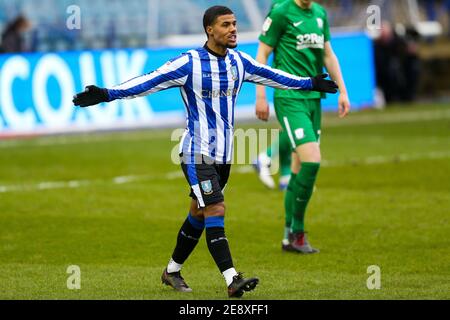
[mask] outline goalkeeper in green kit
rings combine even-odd
[[[319,145],[321,130],[321,99],[325,97],[321,93],[289,90],[275,90],[274,99],[275,112],[282,129],[279,140],[280,162],[282,169],[291,152],[291,173],[285,196],[285,226],[282,250],[304,253],[314,253],[319,251],[310,245],[305,235],[304,223],[306,208],[311,197],[321,161],[321,154]],[[350,104],[338,60],[331,47],[329,26],[326,11],[322,6],[310,0],[277,0],[263,25],[256,61],[266,64],[270,53],[274,53],[274,67],[295,75],[304,76],[312,76],[322,73],[325,66],[331,78],[337,83],[339,88],[338,109],[340,118],[346,116],[350,108]],[[259,119],[267,121],[269,117],[269,109],[264,86],[257,86],[256,114]],[[271,163],[267,161],[258,161],[258,169],[265,169]]]

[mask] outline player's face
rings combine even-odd
[[[217,16],[215,23],[212,26],[208,27],[210,32],[208,32],[213,39],[216,44],[223,47],[229,48],[233,48],[237,47],[237,28],[236,26],[237,22],[235,17],[232,13],[228,15]]]

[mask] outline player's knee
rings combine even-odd
[[[320,164],[321,162],[321,157],[320,152],[317,154],[312,156],[308,162],[316,163]]]
[[[307,143],[299,146],[297,147],[296,152],[299,157],[301,162],[321,163],[321,154],[319,144],[316,142],[310,142],[312,143]]]
[[[193,200],[191,201],[190,210],[190,214],[195,218],[200,220],[204,218],[203,209],[204,208],[199,208],[197,201],[198,200]]]
[[[302,157],[302,162],[319,163],[320,165],[321,159],[321,155],[320,150],[315,150]]]
[[[220,202],[220,203],[213,204],[206,206],[205,211],[205,217],[210,216],[224,216],[225,214],[225,204],[224,202]]]
[[[195,208],[197,209],[191,209],[191,211],[190,212],[193,217],[199,220],[202,220],[204,218],[203,211],[204,210],[200,209]]]
[[[300,160],[298,156],[295,152],[292,153],[291,164],[291,172],[297,175],[300,170]]]

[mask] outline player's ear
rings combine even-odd
[[[213,34],[213,27],[211,26],[207,26],[206,31],[208,35],[209,36]]]

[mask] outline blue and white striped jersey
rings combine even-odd
[[[201,154],[212,158],[219,163],[229,163],[232,159],[233,144],[234,110],[237,97],[244,82],[251,82],[282,89],[312,90],[312,78],[304,78],[292,75],[259,63],[245,53],[237,50],[228,49],[226,56],[217,56],[205,47],[195,49],[191,50],[168,62],[155,71],[132,79],[108,90],[110,101],[123,98],[132,98],[147,95],[162,90],[179,86],[186,108],[187,117],[186,130],[180,142],[180,153],[189,154]]]

